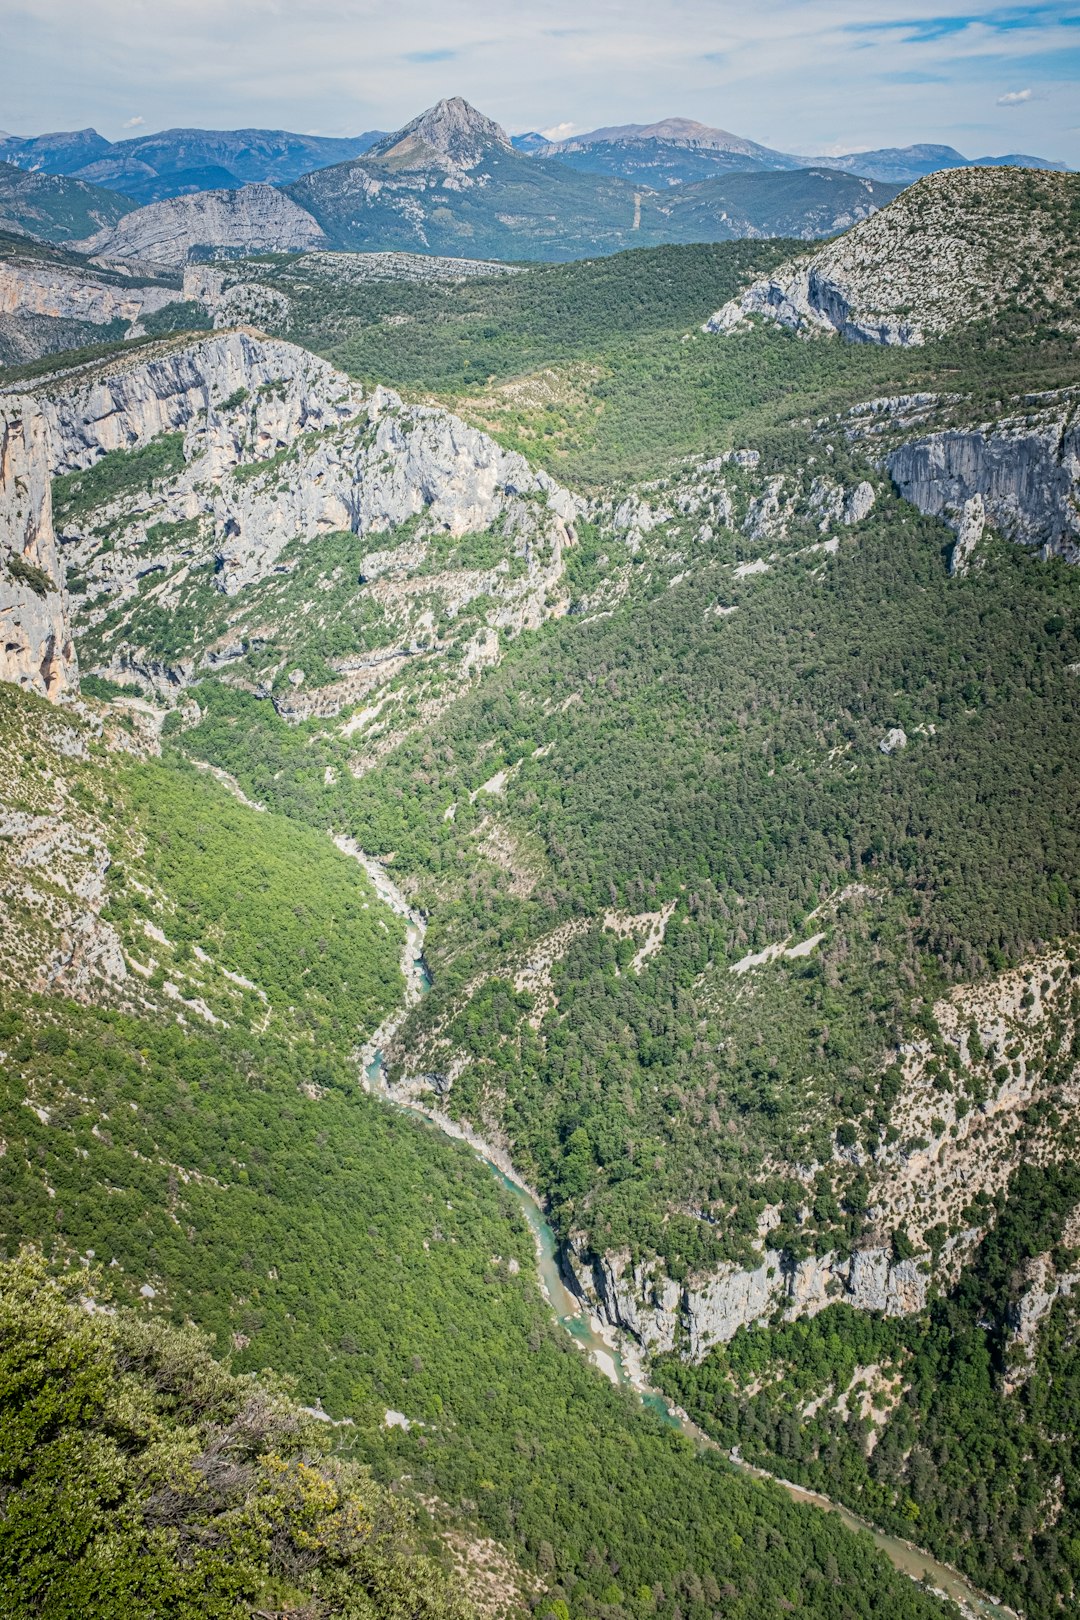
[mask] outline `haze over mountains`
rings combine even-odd
[[[12,136],[0,137],[0,159],[22,169],[69,176],[113,190],[141,204],[201,190],[237,188],[255,182],[287,184],[310,170],[348,160],[367,150],[382,134],[373,130],[355,137],[329,138],[275,130],[246,129],[227,131],[172,129],[111,143],[92,129],[22,139]]]
[[[233,189],[258,181],[287,186],[310,172],[361,157],[400,136],[373,129],[352,137],[325,137],[278,130],[246,129],[218,131],[189,128],[171,129],[112,142],[91,128],[24,138],[0,133],[0,160],[25,170],[73,177],[144,203],[200,190]],[[994,165],[1065,169],[1065,163],[1023,154],[968,158],[951,146],[927,144],[884,148],[832,156],[790,154],[681,116],[648,123],[608,126],[552,142],[536,131],[513,136],[511,146],[523,155],[551,158],[584,172],[608,174],[657,186],[682,184],[728,172],[830,168],[902,186],[940,168]]]
[[[921,144],[856,152],[838,156],[801,156],[778,151],[723,130],[674,116],[651,124],[606,127],[551,143],[531,134],[521,137],[522,149],[539,156],[552,157],[587,172],[604,172],[642,180],[650,184],[681,184],[736,170],[783,170],[826,167],[904,186],[935,170],[977,166],[995,166],[1067,169],[1064,163],[1023,154],[968,158],[950,146]]]

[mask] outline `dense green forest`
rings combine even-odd
[[[423,1038],[486,962],[492,978],[453,1031],[473,1062],[452,1092],[452,1105],[474,1118],[481,1104],[501,1106],[517,1155],[554,1201],[563,1230],[584,1226],[598,1246],[657,1250],[678,1271],[744,1250],[755,1198],[781,1192],[793,1215],[802,1191],[751,1183],[764,1151],[828,1161],[831,1132],[847,1119],[877,1142],[887,1123],[878,1106],[886,1055],[940,989],[1018,958],[1040,941],[1077,931],[1077,842],[1072,678],[1080,620],[1076,571],[1000,544],[970,580],[946,579],[939,525],[883,499],[873,519],[821,575],[801,557],[739,583],[711,568],[587,628],[569,618],[530,637],[438,722],[356,781],[347,769],[349,748],[320,725],[286,727],[268,704],[225,688],[201,687],[204,720],[178,738],[184,750],[234,771],[248,792],[309,823],[332,823],[417,876],[432,917],[426,944],[436,988],[413,1016],[411,1039]],[[553,926],[620,906],[635,914],[676,902],[663,950],[639,976],[622,971],[634,948],[594,926],[553,968],[559,1007],[534,1035],[523,998],[506,985],[507,965]],[[723,994],[730,962],[801,930],[813,908],[856,882],[873,892],[844,904],[821,953],[783,969],[783,981],[748,1008]],[[515,893],[477,845],[478,829],[494,812],[531,878],[528,894]],[[829,1167],[816,1228],[831,1240],[854,1241],[862,1219],[836,1205]],[[470,796],[497,768],[517,768],[496,808]],[[893,723],[909,729],[910,747],[889,759],[876,745]],[[670,1218],[672,1200],[723,1214],[723,1222]],[[706,611],[720,589],[739,610],[719,620]]]
[[[108,1304],[102,1272],[78,1268],[52,1276],[34,1249],[0,1265],[0,1599],[11,1618],[166,1614],[180,1620],[274,1611],[329,1614],[359,1620],[454,1620],[469,1613],[436,1567],[417,1553],[404,1502],[374,1482],[364,1467],[331,1454],[329,1432],[288,1397],[288,1381],[239,1378],[211,1359],[205,1337]]]
[[[789,466],[801,447],[791,430],[866,398],[937,388],[969,395],[972,421],[1001,412],[1010,397],[1076,381],[1076,340],[1052,309],[1012,309],[914,350],[803,339],[767,326],[723,340],[700,331],[702,322],[750,281],[806,248],[805,244],[773,240],[642,249],[603,259],[531,267],[514,276],[449,283],[337,280],[305,274],[303,259],[253,260],[244,270],[290,297],[290,314],[280,334],[313,349],[360,379],[447,404],[577,490],[606,490],[661,475],[684,456],[751,442]]]
[[[933,1607],[834,1520],[790,1504],[779,1491],[743,1481],[606,1383],[554,1323],[537,1287],[532,1241],[508,1196],[471,1154],[353,1092],[333,1087],[313,1098],[298,1089],[295,1060],[249,1039],[187,1036],[172,1027],[42,999],[4,1015],[3,1041],[11,1056],[3,1125],[11,1171],[4,1180],[4,1241],[40,1234],[58,1255],[94,1253],[119,1291],[156,1290],[144,1313],[193,1320],[212,1332],[237,1371],[267,1367],[295,1376],[298,1397],[356,1422],[341,1438],[387,1482],[398,1478],[447,1505],[445,1514],[505,1540],[519,1560],[579,1616],[709,1615],[718,1607],[735,1618],[798,1611],[836,1617],[931,1614]],[[383,1426],[387,1407],[409,1415],[411,1432]],[[49,1125],[21,1102],[24,1095],[47,1107]]]
[[[294,1379],[297,1399],[353,1421],[333,1436],[386,1485],[431,1503],[430,1546],[448,1526],[499,1537],[522,1568],[521,1589],[546,1592],[553,1612],[615,1620],[640,1614],[749,1617],[800,1610],[829,1617],[930,1615],[932,1605],[838,1524],[734,1475],[605,1381],[554,1322],[538,1288],[532,1239],[509,1196],[470,1152],[362,1094],[352,1053],[388,992],[379,957],[396,962],[401,936],[381,907],[364,914],[386,942],[381,951],[348,901],[370,895],[363,873],[324,838],[237,803],[220,786],[177,759],[142,762],[93,738],[80,750],[78,721],[8,687],[3,696],[4,745],[39,767],[25,791],[57,795],[82,844],[93,814],[113,853],[103,916],[123,932],[131,959],[157,953],[158,966],[110,999],[144,999],[144,1012],[26,993],[8,982],[1,1021],[2,1244],[9,1257],[29,1238],[41,1244],[55,1269],[83,1257],[101,1265],[114,1295],[150,1321],[196,1322],[239,1375],[267,1368]],[[153,1487],[120,1435],[131,1495],[121,1558],[142,1544],[140,1493]],[[254,1560],[238,1585],[286,1580],[290,1566]],[[11,921],[21,932],[49,925],[8,902]],[[27,1548],[45,1582],[60,1579],[43,1550]],[[197,1015],[195,991],[218,1007],[218,1023]],[[181,1025],[166,994],[174,975],[183,995]],[[276,909],[283,914],[279,950],[266,951]],[[63,1421],[85,1421],[93,1447],[94,1402]],[[384,1424],[388,1408],[412,1420],[409,1431]],[[13,1579],[22,1579],[19,1547],[6,1554]],[[31,1495],[46,1485],[22,1472],[16,1480]],[[83,1526],[98,1534],[100,1497]],[[93,1581],[77,1564],[71,1582]]]
[[[1060,1298],[1040,1338],[1032,1371],[1012,1393],[1002,1393],[1007,1370],[1008,1309],[1022,1290],[1023,1262],[1051,1250],[1064,1270],[1078,1257],[1061,1239],[1065,1220],[1080,1201],[1080,1166],[1074,1162],[1054,1168],[1022,1167],[998,1202],[997,1221],[955,1289],[915,1318],[885,1319],[836,1304],[815,1318],[764,1330],[744,1329],[697,1367],[671,1357],[659,1366],[660,1382],[718,1441],[800,1483],[827,1490],[872,1519],[959,1565],[1027,1614],[1050,1614],[1080,1587],[1080,1455],[1074,1418],[1080,1396],[1076,1301]],[[877,1389],[892,1378],[883,1422],[857,1400],[835,1400],[855,1384]]]

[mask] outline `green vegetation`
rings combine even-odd
[[[184,466],[183,433],[162,434],[136,450],[116,450],[107,453],[89,467],[62,475],[53,481],[53,508],[58,529],[76,527],[92,513],[112,500],[137,491],[150,491],[158,481],[175,476]]]
[[[809,1615],[930,1617],[937,1609],[834,1520],[790,1504],[778,1490],[740,1480],[716,1456],[696,1456],[685,1440],[606,1383],[553,1322],[536,1284],[532,1241],[509,1196],[466,1150],[344,1088],[295,1055],[247,1033],[194,1032],[42,998],[3,1015],[2,1038],[11,1058],[2,1115],[13,1174],[5,1180],[5,1242],[40,1233],[60,1255],[94,1251],[123,1298],[147,1283],[157,1295],[142,1311],[198,1321],[241,1372],[268,1366],[296,1377],[299,1398],[356,1421],[336,1434],[383,1479],[442,1502],[449,1516],[502,1539],[556,1601],[597,1620],[681,1613],[706,1620],[718,1603],[736,1620],[783,1614],[792,1602]],[[408,1434],[382,1424],[388,1406],[418,1420]]]
[[[741,1332],[696,1367],[671,1358],[661,1364],[661,1383],[724,1447],[739,1443],[745,1456],[806,1485],[827,1490],[873,1520],[948,1559],[1029,1615],[1051,1615],[1080,1590],[1080,1448],[1073,1419],[1080,1396],[1076,1301],[1063,1298],[1055,1306],[1030,1374],[1013,1394],[1005,1394],[1009,1305],[1024,1291],[1023,1263],[1050,1250],[1065,1268],[1078,1256],[1060,1249],[1064,1220],[1080,1200],[1080,1169],[1070,1164],[1059,1168],[1023,1167],[997,1202],[997,1222],[954,1292],[917,1318],[887,1320],[836,1304],[811,1321]],[[857,1394],[858,1385],[874,1393],[885,1416],[874,1421]],[[1042,1510],[1048,1495],[1056,1502],[1049,1520]]]
[[[415,397],[433,395],[576,489],[606,489],[662,474],[682,457],[753,442],[783,467],[799,449],[800,429],[857,401],[880,395],[939,388],[971,394],[969,420],[1003,413],[1008,398],[1076,380],[1076,343],[1046,309],[1007,308],[996,319],[915,350],[798,339],[770,327],[723,339],[701,333],[701,323],[745,284],[806,247],[804,242],[752,241],[640,249],[610,258],[531,267],[515,276],[442,283],[314,279],[300,261],[250,262],[251,277],[278,288],[291,299],[289,335],[365,381],[394,386]]]
[[[583,629],[571,617],[522,640],[477,688],[358,781],[348,772],[349,745],[320,724],[291,728],[252,696],[203,685],[204,721],[179,739],[185,751],[233,771],[250,794],[305,822],[338,826],[417,876],[432,916],[426,947],[436,986],[412,1018],[406,1040],[415,1046],[452,1010],[454,1041],[474,1061],[452,1091],[450,1104],[474,1119],[482,1106],[501,1112],[519,1163],[554,1200],[562,1231],[583,1226],[597,1247],[657,1251],[675,1273],[742,1252],[761,1199],[780,1197],[793,1224],[804,1190],[757,1179],[766,1153],[826,1163],[816,1216],[800,1241],[854,1242],[864,1220],[861,1204],[843,1209],[844,1169],[829,1165],[833,1130],[846,1120],[878,1140],[889,1111],[880,1087],[890,1051],[935,994],[1080,926],[1076,889],[1059,876],[1078,869],[1071,676],[1080,630],[1080,579],[1071,568],[988,542],[985,567],[966,581],[945,578],[940,526],[881,496],[878,510],[823,574],[797,556],[743,582],[715,565]],[[538,939],[571,919],[595,919],[551,969],[558,1007],[534,1034],[504,982]],[[818,954],[765,971],[752,999],[731,1000],[729,965],[752,950],[821,930],[828,936]],[[674,901],[663,950],[638,975],[625,970],[637,946],[601,929],[604,911],[651,912]],[[517,896],[478,845],[481,820],[492,815],[530,878]],[[872,891],[816,924],[807,914],[854,882]],[[497,769],[517,768],[496,804],[469,798]],[[909,730],[910,748],[887,759],[876,744],[893,723]],[[483,967],[492,983],[461,1007],[462,989]],[[719,620],[707,611],[722,590],[739,611]],[[709,1220],[673,1213],[672,1205],[706,1210]],[[1016,638],[1018,611],[1031,630]]]
[[[114,224],[136,206],[128,198],[72,177],[25,170],[0,161],[0,224],[8,231],[27,232],[50,243],[60,244],[88,237],[101,228]]]
[[[405,1506],[356,1464],[331,1456],[326,1426],[310,1418],[287,1396],[281,1383],[236,1377],[210,1359],[207,1341],[190,1327],[179,1331],[129,1311],[88,1314],[83,1302],[89,1293],[101,1300],[102,1276],[75,1269],[51,1278],[35,1252],[0,1265],[0,1599],[10,1620],[46,1615],[108,1620],[119,1614],[160,1614],[187,1620],[285,1608],[350,1620],[446,1620],[468,1614],[434,1566],[415,1552]]]
[[[178,300],[165,305],[161,309],[142,315],[140,323],[148,337],[159,337],[176,332],[211,330],[213,323],[202,304],[192,300]]]
[[[36,595],[44,597],[57,590],[57,586],[51,577],[47,572],[18,553],[11,553],[5,559],[6,570],[10,577],[19,583],[28,586]]]

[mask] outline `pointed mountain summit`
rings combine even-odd
[[[460,96],[440,101],[399,130],[385,137],[371,148],[368,158],[402,168],[430,167],[433,156],[437,163],[465,171],[475,168],[494,149],[512,150],[511,141],[499,124],[482,114]]]

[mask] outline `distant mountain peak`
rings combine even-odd
[[[371,157],[419,166],[425,161],[425,152],[434,154],[453,168],[472,169],[495,147],[512,150],[512,143],[500,125],[481,113],[460,96],[441,100],[402,128],[377,143],[371,150]]]

